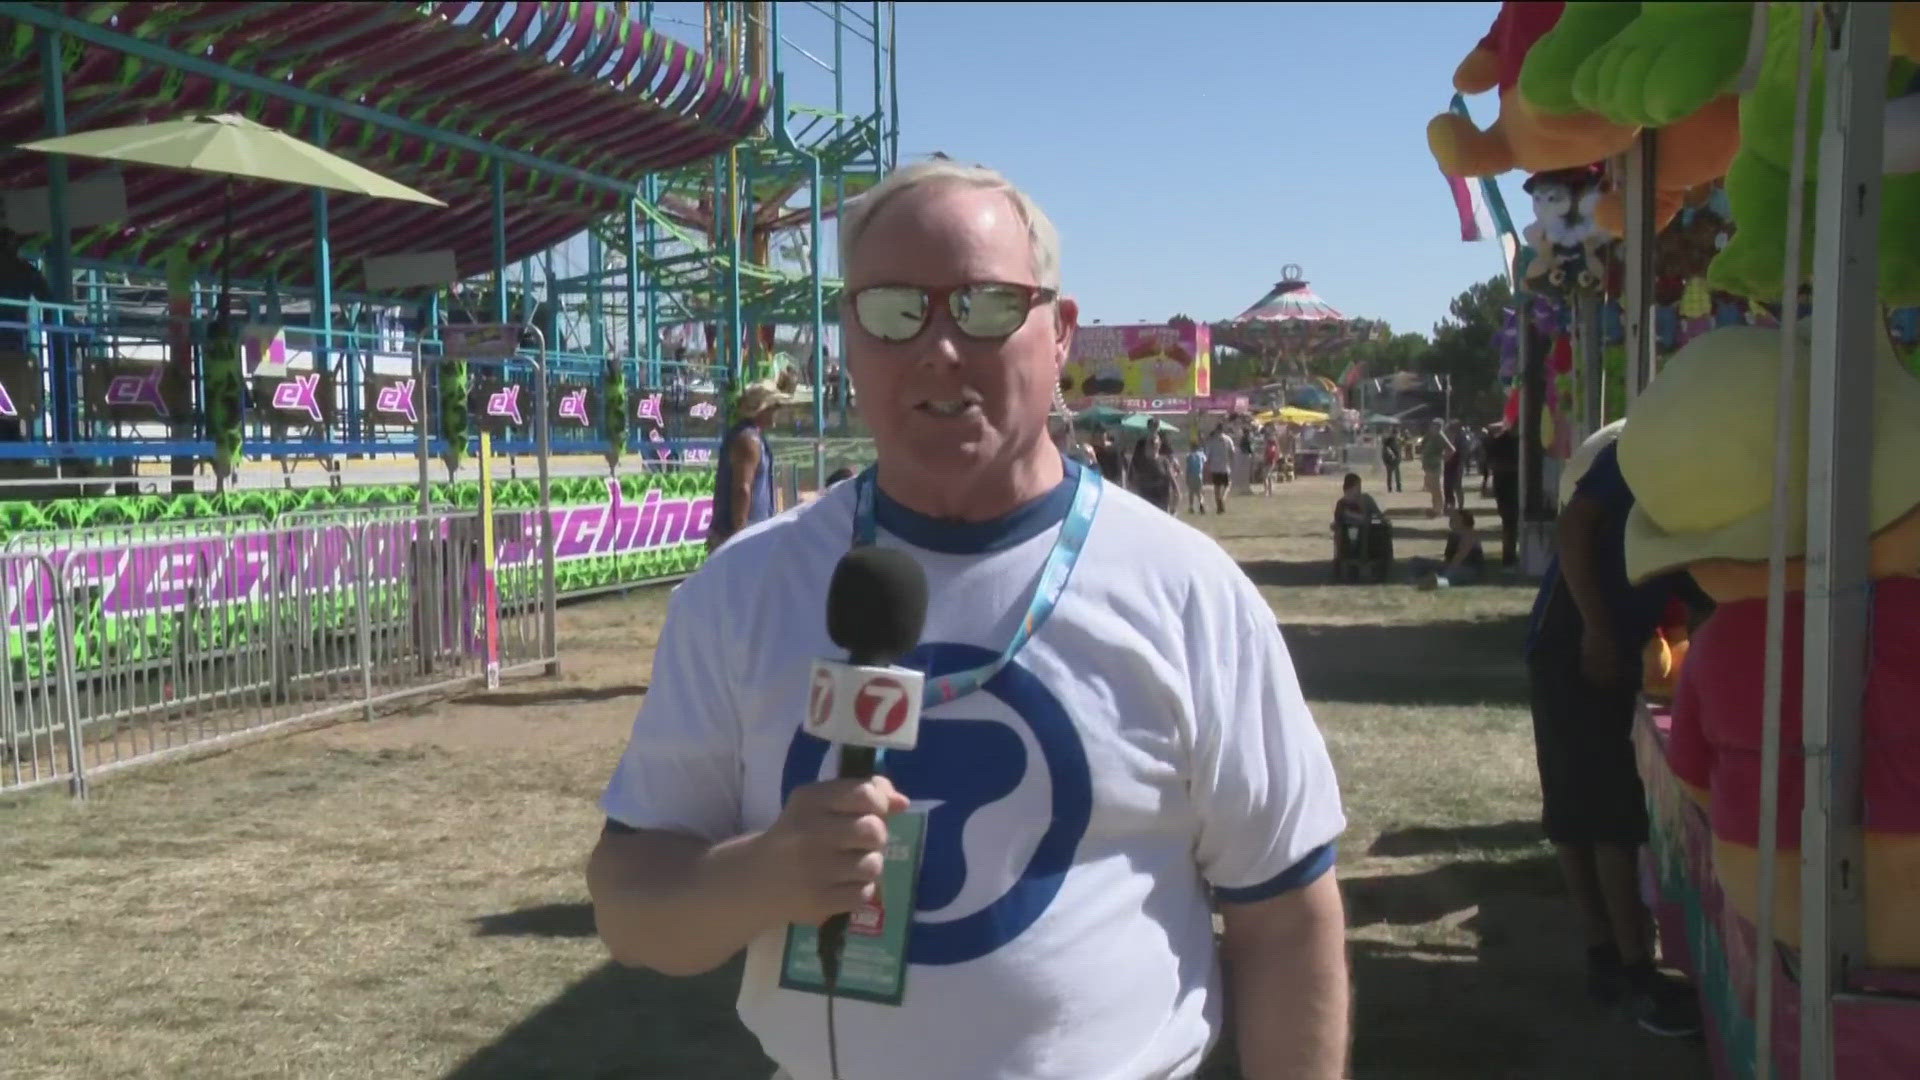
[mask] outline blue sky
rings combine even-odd
[[[902,161],[938,150],[1002,170],[1041,201],[1063,234],[1065,283],[1090,321],[1159,321],[1179,311],[1203,319],[1230,318],[1260,298],[1288,263],[1299,263],[1318,294],[1347,314],[1386,319],[1398,330],[1428,332],[1457,292],[1500,271],[1499,247],[1490,242],[1462,244],[1446,185],[1426,148],[1424,124],[1448,105],[1452,69],[1488,28],[1498,4],[911,3],[898,5],[900,149]],[[832,105],[832,76],[794,51],[801,48],[830,64],[833,33],[822,4],[782,3],[783,61],[792,102]],[[870,46],[843,35],[847,112],[871,108]],[[697,5],[660,4],[658,29],[697,47],[701,32],[683,21]],[[1501,184],[1518,225],[1532,217],[1516,173]],[[1492,94],[1468,102],[1483,125],[1495,114]]]

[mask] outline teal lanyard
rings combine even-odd
[[[1021,624],[1000,656],[988,665],[928,680],[923,693],[923,709],[950,702],[980,689],[1000,671],[1034,635],[1057,606],[1090,531],[1102,491],[1102,476],[1097,469],[1080,465],[1072,504],[1049,554]],[[869,467],[855,479],[854,546],[866,546],[875,543],[877,532],[875,517],[875,467]]]

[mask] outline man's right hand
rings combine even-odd
[[[887,836],[886,816],[905,810],[910,803],[884,776],[864,780],[832,779],[801,786],[792,792],[778,820],[757,838],[764,887],[780,898],[785,922],[817,924],[836,914],[849,913],[872,896],[883,870]]]

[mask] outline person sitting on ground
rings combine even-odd
[[[1409,561],[1417,584],[1423,589],[1472,584],[1484,579],[1486,561],[1483,546],[1476,532],[1474,515],[1465,509],[1455,509],[1450,516],[1450,528],[1443,557],[1438,561],[1418,557]]]
[[[1344,477],[1342,497],[1335,504],[1334,519],[1336,525],[1362,525],[1385,521],[1385,515],[1373,497],[1362,490],[1362,479],[1357,473],[1349,473]]]

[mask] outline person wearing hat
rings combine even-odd
[[[1706,808],[1711,827],[1715,877],[1731,910],[1750,922],[1756,919],[1764,671],[1778,384],[1784,342],[1778,329],[1730,326],[1695,339],[1676,354],[1638,400],[1617,447],[1622,469],[1640,497],[1627,523],[1625,557],[1630,578],[1644,581],[1685,568],[1718,606],[1694,632],[1673,701],[1667,762],[1682,789]],[[1868,963],[1875,966],[1920,967],[1920,922],[1912,914],[1920,896],[1920,622],[1920,383],[1902,369],[1888,341],[1880,337],[1872,399],[1856,406],[1870,415],[1873,438],[1869,503],[1871,615],[1860,746],[1866,858],[1863,878]],[[1790,451],[1783,650],[1775,933],[1790,948],[1799,945],[1799,840],[1803,795],[1802,710],[1809,369],[1804,334]]]
[[[1660,1035],[1683,1036],[1699,1031],[1699,1007],[1692,990],[1662,974],[1655,965],[1652,919],[1639,891],[1638,856],[1650,829],[1632,736],[1642,678],[1642,653],[1674,596],[1696,597],[1698,591],[1682,572],[1661,575],[1636,585],[1627,580],[1623,534],[1636,497],[1621,474],[1614,444],[1599,447],[1558,518],[1558,550],[1546,572],[1530,618],[1526,649],[1544,832],[1553,845],[1586,939],[1589,997],[1605,1007],[1622,1007],[1643,1028]]]
[[[705,542],[710,553],[746,527],[775,515],[780,508],[773,481],[772,454],[765,432],[774,424],[779,409],[790,402],[792,397],[773,382],[765,381],[749,385],[742,393],[736,411],[737,418],[724,437],[717,468],[711,525]]]

